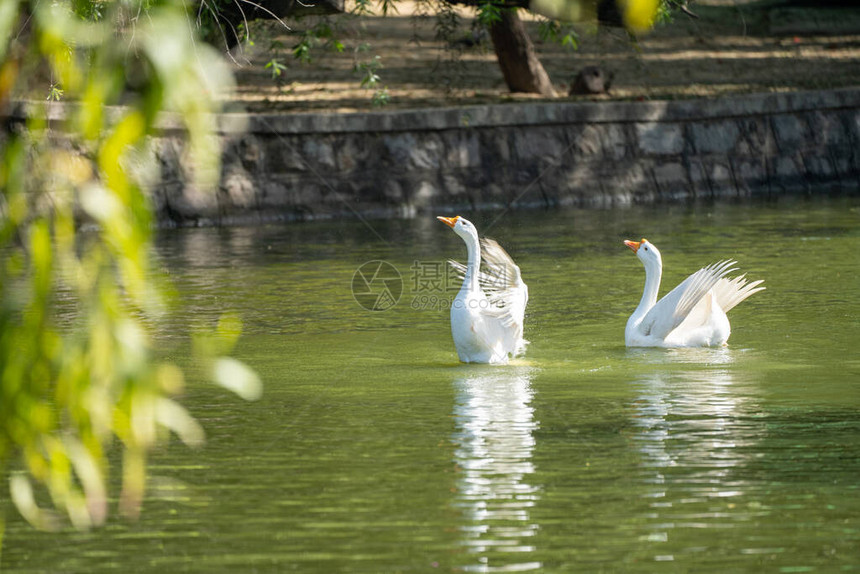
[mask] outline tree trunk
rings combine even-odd
[[[490,30],[495,52],[506,83],[512,92],[519,92],[536,93],[550,97],[556,96],[549,77],[536,54],[534,46],[522,22],[519,18],[515,9],[502,9],[501,14],[501,20],[492,24]]]

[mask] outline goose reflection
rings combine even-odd
[[[529,477],[535,470],[532,458],[535,442],[533,434],[538,427],[531,404],[533,397],[530,368],[509,366],[503,369],[469,369],[470,374],[455,381],[456,401],[453,413],[457,429],[453,437],[456,461],[460,470],[456,503],[462,510],[465,520],[462,530],[465,545],[470,554],[476,555],[476,562],[462,567],[465,571],[480,572],[526,571],[540,568],[540,563],[528,560],[528,554],[535,549],[531,541],[537,530],[537,524],[531,518],[530,513],[539,496],[538,488],[529,483]]]
[[[637,437],[646,467],[654,468],[659,477],[661,468],[682,465],[693,466],[714,479],[725,476],[726,470],[743,462],[744,458],[742,447],[754,440],[754,433],[744,421],[752,408],[750,396],[744,391],[738,392],[731,365],[734,359],[727,350],[680,349],[661,356],[673,367],[680,365],[680,369],[661,369],[651,372],[637,380],[638,396],[635,405],[637,413],[635,424],[638,429]],[[689,363],[690,369],[682,368]]]
[[[756,418],[759,407],[752,388],[741,380],[733,367],[734,358],[728,349],[679,349],[669,353],[643,354],[643,363],[663,364],[635,381],[638,396],[634,403],[635,444],[640,454],[640,478],[653,487],[646,489],[648,516],[654,521],[652,529],[642,537],[653,542],[666,542],[672,529],[723,527],[736,520],[750,519],[735,507],[734,501],[745,495],[748,487],[741,470],[749,461],[751,446],[760,440],[761,430]],[[661,555],[657,559],[672,559],[671,555]]]

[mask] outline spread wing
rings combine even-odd
[[[643,334],[664,338],[682,323],[703,297],[722,280],[730,282],[723,277],[736,269],[731,267],[737,263],[733,260],[725,260],[713,264],[699,270],[688,277],[653,306],[645,316],[639,327]]]
[[[495,318],[504,328],[505,347],[515,355],[522,351],[527,343],[523,338],[524,313],[528,300],[528,288],[522,279],[520,269],[506,251],[493,239],[481,238],[481,268],[478,275],[478,281],[489,302],[489,308],[482,311],[489,318]],[[466,266],[457,262],[449,262],[461,278],[465,275]]]
[[[766,289],[765,287],[758,287],[764,280],[758,280],[749,282],[744,274],[732,279],[721,278],[714,287],[714,292],[718,303],[725,313],[756,292]]]

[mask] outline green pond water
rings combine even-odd
[[[240,314],[245,330],[234,354],[258,371],[266,387],[261,401],[246,402],[201,380],[192,380],[183,402],[206,427],[207,445],[191,450],[176,441],[151,457],[150,492],[137,523],[115,518],[93,532],[36,533],[7,505],[0,569],[5,572],[831,572],[860,571],[860,198],[760,203],[655,206],[593,211],[463,213],[511,252],[530,288],[525,337],[531,341],[525,357],[505,367],[462,365],[456,361],[445,303],[455,295],[443,272],[446,258],[465,259],[464,243],[436,219],[327,222],[248,228],[163,231],[158,238],[159,254],[183,304],[158,335],[164,353],[188,368],[189,325],[212,324],[223,310]],[[662,249],[665,292],[693,271],[720,258],[735,258],[752,279],[764,278],[768,287],[731,311],[732,333],[727,349],[627,350],[623,343],[624,323],[638,302],[644,280],[643,266],[621,241],[644,236]],[[367,311],[351,292],[356,270],[369,261],[390,262],[403,279],[398,303],[383,311]]]

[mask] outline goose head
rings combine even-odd
[[[647,270],[660,270],[662,267],[662,259],[659,250],[645,238],[638,242],[625,239],[624,244],[634,252]]]
[[[478,240],[478,233],[474,225],[469,221],[461,216],[447,217],[437,216],[437,220],[441,221],[453,229],[455,233],[465,240],[471,239]]]

